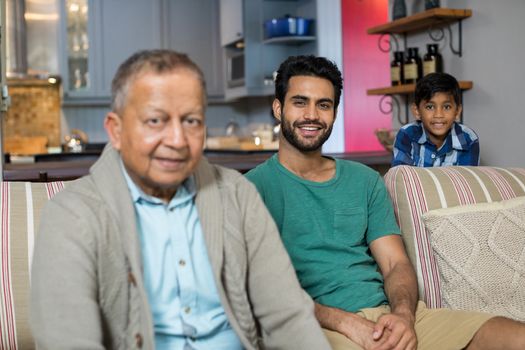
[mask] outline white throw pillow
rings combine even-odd
[[[435,254],[440,273],[443,305],[455,309],[484,311],[518,320],[525,321],[525,196],[499,202],[468,205],[429,211],[422,216],[425,225],[430,234],[431,244]]]

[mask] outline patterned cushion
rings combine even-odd
[[[442,306],[440,279],[435,257],[431,248],[428,233],[421,219],[421,215],[430,210],[478,203],[499,201],[525,195],[525,168],[468,167],[456,166],[429,168],[422,168],[406,166],[397,166],[389,170],[385,176],[385,181],[393,203],[396,216],[401,229],[408,254],[416,270],[418,281],[420,298],[426,302],[428,306],[434,308]]]
[[[40,220],[39,214],[44,203],[64,187],[63,182],[43,183],[15,182],[0,182],[1,248],[0,271],[0,349],[35,349],[29,328],[28,315],[30,276],[30,268],[32,257],[35,232]]]
[[[425,226],[430,233],[431,243],[439,269],[444,306],[455,309],[478,310],[511,318],[521,321],[525,320],[525,196],[499,202],[485,203],[433,210],[422,215]]]

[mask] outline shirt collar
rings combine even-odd
[[[121,168],[131,195],[133,202],[137,204],[147,203],[152,204],[160,204],[165,205],[165,203],[159,198],[146,194],[142,190],[130,177],[121,159],[120,164]],[[195,177],[192,175],[186,179],[178,189],[176,193],[167,205],[170,208],[181,204],[193,199],[196,193]]]
[[[444,142],[442,147],[442,149],[444,145],[447,148],[451,147],[452,149],[459,150],[464,150],[469,149],[469,145],[465,138],[464,133],[461,127],[458,123],[454,122],[451,128],[450,132]],[[417,121],[419,126],[423,131],[417,142],[421,145],[423,145],[426,143],[435,146],[427,137],[427,132],[423,126],[422,121]]]

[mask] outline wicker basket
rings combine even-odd
[[[381,128],[375,130],[375,134],[378,140],[384,148],[388,151],[392,152],[393,148],[393,146],[397,132],[397,131],[390,129]]]

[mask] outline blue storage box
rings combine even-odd
[[[264,23],[265,38],[269,38],[287,36],[307,36],[311,35],[313,24],[313,19],[308,19],[300,17],[295,17],[287,16],[282,18],[266,20]]]

